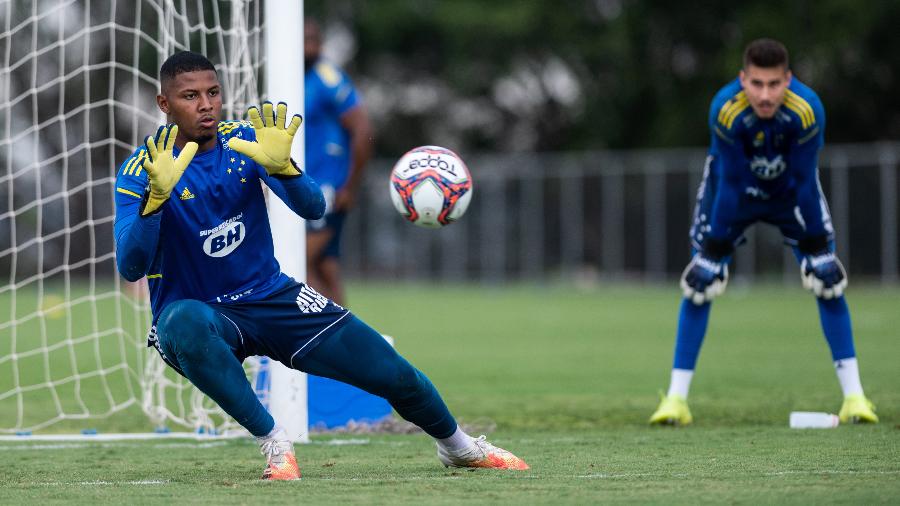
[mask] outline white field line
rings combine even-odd
[[[335,439],[324,441],[313,441],[312,444],[335,445],[335,446],[352,445],[366,445],[370,444],[370,439],[352,438],[350,439]]]
[[[0,446],[0,451],[27,451],[50,450],[75,449],[102,448],[147,448],[147,446],[139,445],[131,443],[70,443],[48,444],[28,444],[23,442],[23,444]],[[227,445],[229,443],[222,441],[211,441],[211,442],[189,443],[191,442],[177,443],[165,443],[155,444],[149,447],[156,449],[183,448],[200,449],[218,447]]]
[[[138,486],[156,486],[169,484],[170,480],[138,480],[114,482],[99,480],[93,481],[69,482],[40,482],[32,484],[39,486],[117,486],[121,485]],[[804,475],[820,475],[824,474],[847,475],[895,475],[900,474],[900,470],[874,471],[821,470],[819,471],[787,471],[768,473],[761,476]],[[616,474],[596,473],[585,475],[575,475],[570,477],[585,479],[612,479],[658,477],[686,477],[691,475],[684,473],[622,473]],[[461,479],[462,475],[456,474],[437,477],[413,476],[392,480],[398,482],[455,480]],[[316,481],[383,482],[385,478],[333,477],[315,478]],[[541,476],[522,476],[521,479],[542,479]]]
[[[0,445],[0,451],[62,450],[68,449],[105,448],[148,448],[146,446],[124,441],[120,441],[64,443],[42,443],[32,444],[27,440],[19,440],[18,444]],[[392,446],[407,446],[414,443],[405,441],[389,441],[385,442],[379,441],[374,442],[365,438],[352,438],[342,439],[338,438],[329,440],[313,441],[306,444],[336,446],[347,446],[381,444]],[[189,441],[179,442],[161,442],[150,446],[150,448],[160,449],[173,448],[186,448],[199,449],[225,446],[229,444],[226,440],[214,440],[216,441],[194,442]]]
[[[783,471],[763,473],[757,476],[769,477],[795,475],[807,476],[824,475],[900,475],[900,470],[886,470],[882,471],[874,470],[862,470],[858,471],[850,470],[793,470],[789,471]],[[649,477],[656,478],[678,477],[679,478],[695,476],[689,473],[593,473],[585,475],[576,475],[575,478],[590,479],[614,479],[645,478]],[[744,473],[744,476],[753,476],[753,473]]]
[[[685,477],[690,476],[686,473],[593,473],[591,474],[574,476],[575,478],[590,479],[618,479],[655,477]]]
[[[71,449],[80,449],[87,448],[92,445],[82,444],[37,444],[33,445],[27,444],[19,444],[17,445],[0,446],[0,451],[14,451],[48,450]]]
[[[40,482],[33,484],[39,486],[70,486],[74,485],[79,486],[115,486],[120,485],[143,486],[152,485],[152,486],[169,484],[169,480],[139,480],[114,482],[97,480],[95,481],[67,482]]]
[[[804,475],[896,475],[900,474],[900,470],[887,470],[883,471],[867,470],[858,471],[854,470],[796,470],[792,471],[783,471],[767,473],[764,475],[769,476]]]
[[[92,434],[88,435],[78,434],[23,435],[10,435],[0,436],[0,441],[7,442],[28,442],[39,441],[43,442],[52,441],[86,442],[95,441],[113,441],[146,440],[186,439],[198,441],[205,441],[241,438],[248,438],[249,436],[242,434],[212,436],[206,435],[200,435],[190,432],[172,432],[168,433],[147,433],[119,434],[115,433],[105,434]]]

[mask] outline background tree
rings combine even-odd
[[[393,156],[419,143],[443,143],[464,151],[572,150],[703,145],[709,140],[705,116],[713,93],[738,73],[743,46],[754,38],[765,36],[781,39],[790,49],[794,74],[820,92],[828,114],[827,142],[869,141],[900,138],[900,98],[896,92],[900,69],[900,40],[894,33],[900,21],[900,2],[855,2],[847,0],[742,2],[737,4],[703,1],[673,3],[662,0],[377,0],[306,0],[307,10],[326,24],[330,54],[360,82],[379,128],[379,154]]]

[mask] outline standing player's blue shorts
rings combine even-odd
[[[323,231],[328,230],[332,232],[332,236],[320,255],[323,257],[329,257],[340,258],[341,248],[341,239],[343,227],[347,214],[344,210],[336,212],[329,213],[319,220],[307,220],[307,230],[313,232]]]
[[[332,211],[336,195],[336,191],[330,184],[324,184],[321,186],[326,202],[326,212],[324,216],[317,220],[306,220],[306,232],[316,232],[331,231],[332,235],[328,242],[320,254],[322,258],[331,257],[336,258],[340,258],[341,254],[341,239],[343,227],[347,215],[347,211]]]
[[[223,336],[237,358],[242,362],[247,356],[265,355],[295,369],[297,362],[319,344],[354,318],[350,312],[323,296],[307,285],[291,279],[263,300],[248,301],[196,303],[197,311],[212,313],[205,315],[215,326],[218,334]],[[167,364],[183,375],[181,368],[176,362],[173,350],[166,349],[170,340],[165,339],[168,310],[177,305],[179,301],[166,307],[150,331],[148,345],[154,346]]]
[[[727,240],[736,247],[746,241],[744,233],[747,228],[757,222],[764,222],[778,227],[786,243],[796,249],[799,240],[806,235],[806,227],[797,204],[797,199],[782,195],[772,196],[753,188],[747,188],[741,198],[738,212],[729,228]],[[719,175],[716,164],[719,160],[712,154],[707,157],[703,180],[698,190],[697,199],[689,234],[691,239],[692,253],[700,251],[703,240],[710,230],[711,213],[716,196]],[[823,224],[826,230],[831,230],[831,220],[826,201],[819,187]],[[833,237],[829,237],[829,243],[833,250]]]

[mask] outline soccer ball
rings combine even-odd
[[[416,225],[429,228],[439,228],[460,218],[464,213],[471,199],[473,189],[470,174],[464,162],[451,150],[436,146],[421,146],[411,150],[401,157],[393,167],[390,180],[390,192],[392,203],[400,214]]]

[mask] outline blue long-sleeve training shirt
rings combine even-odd
[[[714,161],[711,170],[717,171],[717,190],[711,213],[709,238],[725,241],[739,213],[742,200],[747,199],[779,201],[786,198],[794,199],[806,229],[806,237],[822,236],[829,232],[825,229],[818,177],[818,154],[824,143],[825,118],[824,107],[815,92],[794,77],[787,88],[784,102],[771,119],[760,119],[750,105],[738,78],[724,86],[713,99],[709,114],[709,125],[712,137],[710,152]]]
[[[117,266],[121,275],[132,282],[147,275],[154,322],[169,303],[182,299],[192,299],[210,302],[262,299],[287,280],[274,256],[273,245],[261,180],[300,217],[317,220],[324,213],[325,201],[315,181],[307,175],[289,178],[271,178],[262,166],[227,147],[228,140],[234,136],[254,142],[256,133],[247,122],[226,121],[219,124],[215,148],[196,154],[159,212],[145,217],[140,216],[141,203],[148,186],[148,177],[141,164],[147,156],[146,147],[139,147],[118,169],[115,198],[116,212],[114,229],[116,241]]]

